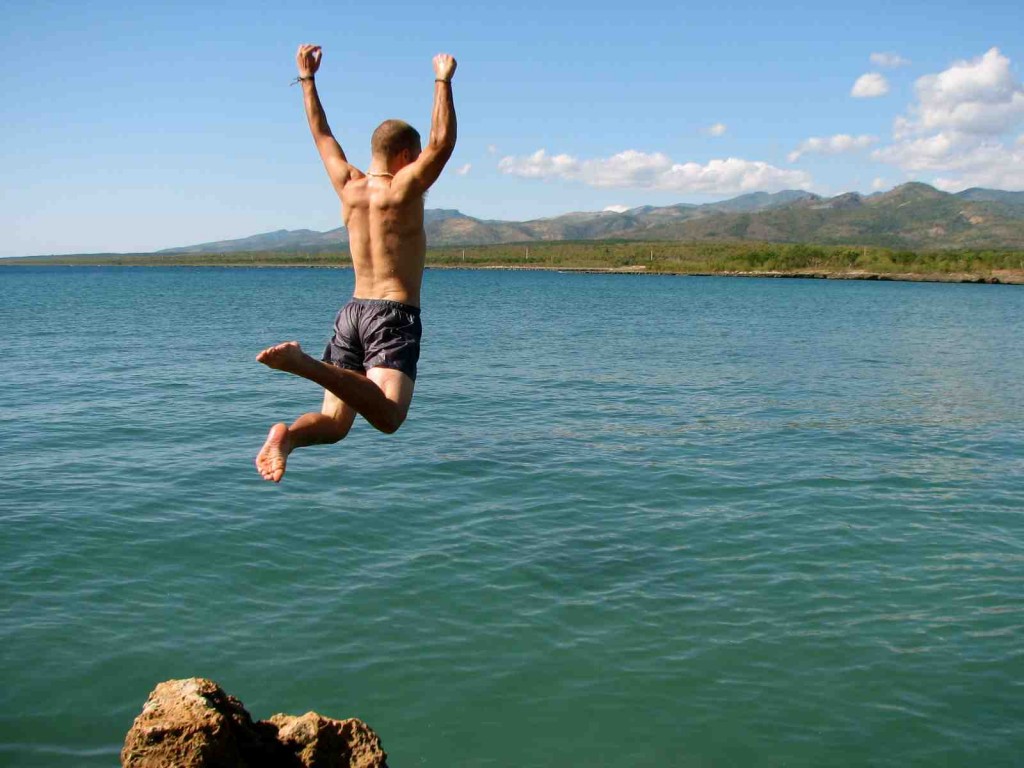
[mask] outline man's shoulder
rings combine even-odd
[[[341,199],[347,206],[360,205],[365,205],[369,199],[370,191],[367,182],[367,176],[359,179],[355,179],[346,184],[342,189],[340,195]]]

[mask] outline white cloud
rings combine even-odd
[[[870,98],[882,96],[888,93],[889,87],[887,80],[881,73],[866,73],[858,78],[855,82],[851,90],[851,96],[858,98]]]
[[[455,170],[457,175],[464,176],[468,174],[472,168],[472,164],[468,163]]]
[[[872,182],[872,189],[875,191],[880,191],[886,188],[888,184],[885,178],[880,177],[876,177]]]
[[[952,130],[965,133],[994,135],[1007,131],[1024,119],[1024,87],[1014,77],[1009,59],[1001,55],[997,48],[992,48],[982,56],[971,61],[959,61],[943,72],[918,78],[915,87],[918,101],[910,106],[908,116],[897,119],[895,130],[897,138],[936,131]]]
[[[949,168],[956,158],[958,149],[961,153],[968,148],[965,140],[953,134],[940,133],[933,136],[899,142],[871,153],[874,159],[899,166],[905,170],[921,171],[926,170],[941,170]]]
[[[1016,143],[1019,146],[1024,146],[1024,134],[1022,134],[1017,138]]]
[[[968,61],[958,61],[944,71],[919,78],[915,85],[916,99],[894,123],[895,143],[872,153],[874,159],[895,165],[906,171],[942,173],[934,181],[935,185],[948,190],[979,186],[1011,189],[1024,187],[1024,141],[1007,136],[1024,122],[1024,88],[1013,73],[1010,60],[993,47],[981,57]]]
[[[487,150],[489,154],[497,154],[498,150],[498,149],[495,144],[490,144],[487,146]]]
[[[981,140],[961,134],[941,133],[934,136],[900,142],[872,153],[875,159],[892,164],[908,171],[952,173],[956,176],[941,176],[934,180],[935,186],[950,191],[976,186],[1004,189],[1024,189],[1024,146],[1009,147],[997,140]]]
[[[623,213],[630,209],[629,207],[624,205],[609,205],[602,209],[604,213],[605,212]]]
[[[877,137],[869,135],[854,136],[847,134],[839,134],[829,137],[812,137],[801,142],[797,149],[789,153],[788,158],[789,162],[796,162],[803,154],[827,154],[831,155],[852,152],[865,149],[878,141]]]
[[[501,159],[498,166],[503,173],[529,178],[539,178],[558,177],[569,178],[578,173],[579,164],[576,159],[566,154],[551,156],[542,148],[531,155],[522,157],[508,156]]]
[[[727,126],[723,123],[720,122],[710,125],[707,130],[708,134],[714,137],[719,137],[723,135],[727,132]]]
[[[543,149],[527,156],[508,156],[499,161],[499,169],[504,173],[526,178],[557,179],[579,181],[594,187],[626,187],[665,190],[680,193],[726,193],[810,187],[812,180],[806,172],[781,169],[760,161],[750,161],[737,158],[715,159],[703,165],[694,162],[676,163],[663,153],[648,153],[628,150],[606,158],[582,160],[566,154],[550,155]]]
[[[877,66],[887,68],[896,68],[908,65],[911,63],[909,60],[893,52],[875,52],[870,55],[870,61]]]
[[[992,146],[961,163],[959,168],[953,169],[959,171],[958,175],[937,177],[933,182],[937,188],[952,192],[974,187],[982,187],[1006,190],[1024,190],[1024,151],[1010,149],[1000,146]]]

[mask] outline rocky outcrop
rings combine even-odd
[[[387,768],[385,753],[376,734],[359,719],[335,720],[310,712],[300,716],[278,714],[266,721],[254,722],[239,700],[227,694],[214,682],[200,678],[161,682],[150,695],[126,737],[120,758],[123,768],[312,768]]]
[[[301,716],[275,715],[267,722],[276,729],[276,739],[298,758],[299,764],[305,768],[386,768],[386,753],[381,749],[379,737],[364,723],[358,719],[337,720],[320,716],[313,711]]]

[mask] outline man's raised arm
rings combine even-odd
[[[332,184],[339,195],[345,185],[350,179],[354,169],[348,162],[339,144],[332,134],[324,111],[317,94],[314,76],[320,65],[322,50],[320,46],[305,44],[299,46],[296,58],[299,74],[298,79],[303,88],[305,109],[310,129],[319,153]]]
[[[456,60],[450,54],[438,54],[433,61],[435,76],[435,88],[430,135],[428,143],[417,160],[404,169],[402,175],[408,174],[410,184],[417,193],[425,192],[437,180],[455,148],[457,133],[456,117],[453,100],[451,81],[457,66]]]

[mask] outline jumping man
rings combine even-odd
[[[331,132],[313,81],[323,55],[320,46],[300,45],[296,58],[309,125],[324,166],[341,202],[355,276],[354,297],[338,312],[332,337],[320,361],[308,356],[295,341],[278,344],[258,353],[256,360],[268,366],[309,379],[326,390],[320,413],[305,413],[292,424],[274,424],[255,462],[264,480],[281,481],[289,454],[298,447],[339,442],[348,434],[357,412],[382,433],[394,433],[405,420],[413,395],[421,332],[419,303],[426,248],[424,225],[424,194],[440,175],[456,144],[456,124],[451,83],[457,61],[446,53],[434,57],[434,101],[429,142],[423,150],[418,132],[401,120],[386,120],[372,133],[370,169],[365,173],[351,165]]]

